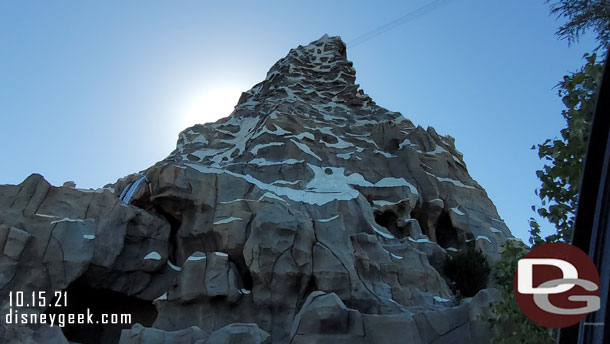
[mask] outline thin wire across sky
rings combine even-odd
[[[431,2],[387,23],[380,26],[370,31],[347,42],[347,46],[350,48],[357,46],[381,34],[391,30],[416,18],[421,17],[451,1],[452,0],[435,0]]]

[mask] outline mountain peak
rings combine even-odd
[[[82,335],[112,343],[169,343],[180,337],[186,343],[250,342],[255,343],[388,343],[400,333],[418,343],[447,342],[488,343],[488,304],[494,301],[493,290],[482,290],[468,302],[460,302],[444,276],[444,262],[463,251],[478,248],[491,260],[498,259],[503,242],[514,239],[485,192],[470,176],[452,138],[412,124],[400,114],[377,105],[357,87],[353,65],[346,59],[345,44],[337,37],[326,36],[292,50],[272,67],[265,80],[245,92],[232,114],[216,122],[193,126],[181,132],[176,150],[161,162],[99,190],[78,190],[70,183],[55,188],[35,174],[17,186],[0,185],[0,248],[6,273],[0,276],[0,306],[8,310],[9,290],[19,290],[25,295],[42,290],[65,290],[77,306],[94,299],[106,309],[132,309],[136,324],[119,335],[115,328],[84,327]],[[30,328],[0,324],[0,341],[37,342],[36,337],[66,343],[63,332],[38,326]],[[469,281],[466,273],[452,282]]]
[[[293,99],[300,98],[309,101],[310,96],[315,93],[320,100],[331,101],[341,103],[351,103],[363,106],[372,101],[359,87],[355,82],[356,78],[356,73],[352,63],[347,59],[345,43],[337,36],[331,37],[325,34],[321,38],[306,45],[291,49],[288,54],[273,65],[268,72],[264,81],[256,85],[250,90],[243,93],[237,106],[249,102],[272,98]]]

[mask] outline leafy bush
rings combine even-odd
[[[457,290],[463,297],[472,297],[479,291],[487,286],[490,270],[489,264],[485,255],[480,250],[470,248],[465,251],[460,252],[453,258],[446,258],[444,265],[444,272],[446,276],[454,282]]]
[[[508,241],[503,244],[503,252],[500,260],[494,266],[493,277],[492,277],[494,285],[500,292],[500,301],[492,305],[492,311],[495,317],[490,320],[490,325],[494,334],[492,342],[498,344],[511,344],[515,343],[532,344],[551,344],[555,342],[556,330],[540,326],[533,322],[522,313],[515,299],[513,288],[513,280],[517,267],[517,262],[528,252],[526,247],[523,245],[516,246],[513,242]]]

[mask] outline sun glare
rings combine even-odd
[[[201,124],[215,121],[219,119],[227,116],[232,112],[240,97],[242,90],[237,87],[213,87],[200,92],[195,95],[190,102],[186,111],[186,120],[188,125]]]

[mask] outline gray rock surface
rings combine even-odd
[[[337,37],[326,37],[292,50],[269,70],[266,79],[243,94],[231,115],[218,121],[190,127],[180,133],[176,149],[165,160],[98,190],[83,190],[68,182],[61,187],[51,186],[41,175],[32,175],[19,185],[0,185],[0,308],[5,315],[10,309],[6,296],[12,291],[67,292],[70,312],[89,306],[96,312],[133,313],[132,323],[119,326],[82,326],[48,334],[49,340],[95,343],[102,341],[136,343],[397,343],[408,337],[412,343],[486,343],[487,305],[498,296],[487,290],[458,306],[441,270],[445,257],[469,247],[478,247],[492,260],[497,259],[500,245],[512,237],[485,191],[471,178],[452,138],[412,124],[399,113],[381,108],[355,84],[355,70],[347,59],[345,44]],[[30,342],[48,332],[49,327],[7,324],[2,320],[0,338]],[[32,305],[18,310],[23,313],[62,312]]]
[[[270,342],[270,335],[266,332],[258,327],[258,325],[254,323],[245,324],[241,323],[235,323],[226,326],[212,333],[209,337],[206,343],[213,344],[266,344]]]
[[[119,344],[139,344],[143,343],[158,344],[174,344],[178,343],[182,344],[191,343],[205,343],[209,336],[209,335],[197,327],[191,327],[176,331],[168,332],[153,328],[146,328],[139,324],[135,324],[131,329],[122,331],[121,334]]]

